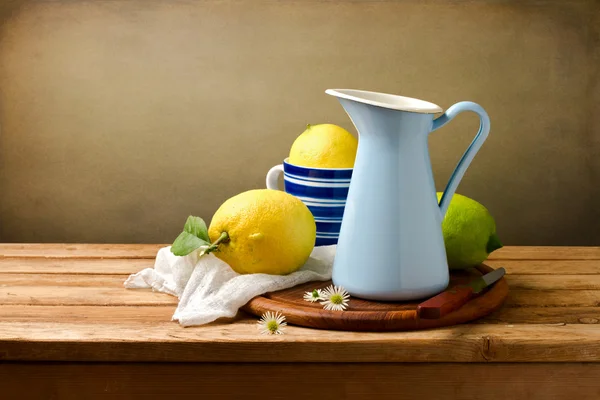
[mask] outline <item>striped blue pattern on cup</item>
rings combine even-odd
[[[299,198],[307,206],[314,216],[316,224],[316,246],[336,244],[338,239],[352,173],[352,169],[323,169],[303,167],[290,164],[285,159],[283,165],[285,191]]]

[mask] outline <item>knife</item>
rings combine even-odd
[[[417,307],[417,313],[420,318],[427,319],[438,319],[458,309],[482,291],[500,279],[505,275],[505,269],[501,267],[487,274],[477,278],[465,285],[457,285],[421,303]]]

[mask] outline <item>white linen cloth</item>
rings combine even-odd
[[[186,256],[180,257],[172,254],[169,246],[160,249],[157,254],[153,268],[147,268],[129,276],[123,285],[129,289],[151,289],[178,297],[179,302],[172,319],[177,321],[183,326],[203,325],[223,317],[230,318],[234,317],[240,308],[254,297],[268,292],[280,290],[311,281],[323,281],[331,279],[331,273],[336,245],[315,247],[305,265],[295,272],[284,276],[264,274],[239,274],[232,270],[229,265],[212,254],[198,256],[196,251]]]

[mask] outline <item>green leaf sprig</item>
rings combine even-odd
[[[206,224],[202,218],[194,216],[189,216],[185,223],[183,231],[175,240],[171,246],[171,252],[177,256],[185,256],[202,247],[207,247],[200,252],[200,256],[217,250],[220,244],[229,241],[229,236],[227,232],[222,232],[219,238],[212,243],[210,241]]]

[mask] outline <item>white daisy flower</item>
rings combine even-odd
[[[284,334],[284,328],[287,324],[285,321],[285,317],[278,312],[274,313],[269,311],[262,315],[262,318],[258,322],[259,328],[262,334]]]
[[[315,302],[321,300],[323,300],[322,291],[321,289],[315,289],[311,292],[305,292],[304,297],[304,301]]]
[[[345,310],[348,305],[348,300],[350,296],[344,288],[340,286],[334,286],[332,285],[322,291],[322,300],[320,304],[322,304],[326,310],[332,310],[341,311]]]

